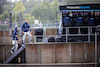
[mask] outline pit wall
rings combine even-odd
[[[75,63],[73,62],[77,63],[84,62],[82,63],[89,62],[87,63],[94,62],[95,60],[95,47],[94,42],[89,42],[91,43],[60,43],[56,44],[58,43],[48,44],[49,43],[45,44],[26,44],[25,53],[26,63]],[[3,61],[3,47],[10,42],[11,42],[12,38],[13,37],[9,37],[9,31],[5,31],[5,35],[4,34],[3,35],[4,31],[0,31],[0,63],[4,62]],[[46,29],[46,35],[56,35],[55,29]],[[100,42],[98,42],[98,59],[100,56]],[[12,46],[13,45],[9,44],[6,49],[5,51],[9,50]],[[26,42],[29,42],[29,37],[26,37]],[[20,40],[23,38],[19,36],[19,30],[18,33],[19,40]],[[32,30],[32,35],[34,35],[34,30]],[[4,42],[4,38],[1,38],[5,36],[5,45]],[[9,54],[7,55],[5,56],[8,57],[11,55]],[[33,40],[34,42],[34,38],[32,38]]]
[[[94,43],[90,42],[92,43],[66,43],[52,44],[27,44],[25,50],[26,59],[26,63],[94,63],[95,61],[95,47]],[[100,50],[100,46],[98,44],[98,57],[100,57],[100,52],[99,54]]]

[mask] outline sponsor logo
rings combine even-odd
[[[68,6],[65,8],[70,9],[90,9],[90,6]]]
[[[80,9],[80,7],[78,6],[67,6],[67,9]]]

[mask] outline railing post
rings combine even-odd
[[[4,32],[4,45],[5,43],[5,30]]]
[[[28,36],[29,38],[29,45],[31,43],[30,40],[30,35]],[[32,34],[30,32],[30,28],[29,30],[29,34]]]
[[[66,42],[68,42],[68,30],[67,29],[70,29],[66,27],[66,38]]]
[[[29,43],[32,43],[32,36],[29,35],[28,38],[29,36]],[[33,35],[31,33],[32,31],[29,27],[29,34]],[[30,30],[31,30],[31,31],[30,32]],[[25,41],[25,40],[24,39],[24,41]]]
[[[95,67],[97,67],[97,33],[95,31]]]
[[[43,43],[45,39],[44,35],[45,36],[44,32],[45,34],[44,29],[43,27]]]
[[[3,64],[5,60],[4,49],[3,47],[3,49]]]
[[[9,32],[10,30],[9,35],[10,36],[12,36],[12,13],[10,13],[10,27],[9,27],[10,29]]]
[[[20,26],[19,24],[20,29],[20,33],[19,31],[20,36],[22,36],[22,27],[21,29],[22,23],[22,12],[21,14],[20,12],[19,17],[20,15],[19,20],[20,18],[19,22]]]
[[[78,34],[82,33],[80,31],[80,27],[78,27]]]
[[[88,42],[90,42],[90,27],[88,27]]]

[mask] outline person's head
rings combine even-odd
[[[28,23],[28,19],[27,18],[25,22]]]
[[[14,29],[18,31],[18,27],[14,27],[16,28]]]
[[[18,27],[18,25],[15,25],[15,27]]]

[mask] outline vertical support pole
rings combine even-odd
[[[29,37],[29,44],[31,44],[30,37],[31,39],[31,36],[27,36]],[[29,28],[29,32],[30,34],[30,30]]]
[[[15,24],[16,22],[16,11],[15,13]]]
[[[88,42],[90,42],[90,27],[88,27]]]
[[[97,67],[97,33],[95,31],[95,67]]]
[[[78,34],[82,33],[80,31],[80,27],[78,27]]]
[[[45,36],[44,32],[45,34],[44,29],[43,27],[43,43],[44,41],[45,43],[44,39],[45,41],[45,37],[44,36]]]
[[[5,30],[4,32],[4,45],[5,43]]]
[[[60,19],[59,30],[59,34],[62,34],[62,11],[60,15]]]
[[[3,64],[5,60],[4,49],[3,47],[3,49]]]
[[[68,29],[70,29],[66,27],[66,42],[68,42]]]
[[[12,28],[12,12],[10,12],[10,28]]]
[[[10,28],[9,26],[10,30],[9,28],[10,32],[9,30],[9,36],[12,36],[12,13],[10,11]]]
[[[22,36],[22,27],[21,29],[22,23],[22,13],[19,14],[20,18],[19,16],[19,20],[20,24],[19,22],[20,26],[19,24],[20,29],[20,33],[19,31],[20,36]]]
[[[56,12],[56,36],[57,34],[57,10]]]

